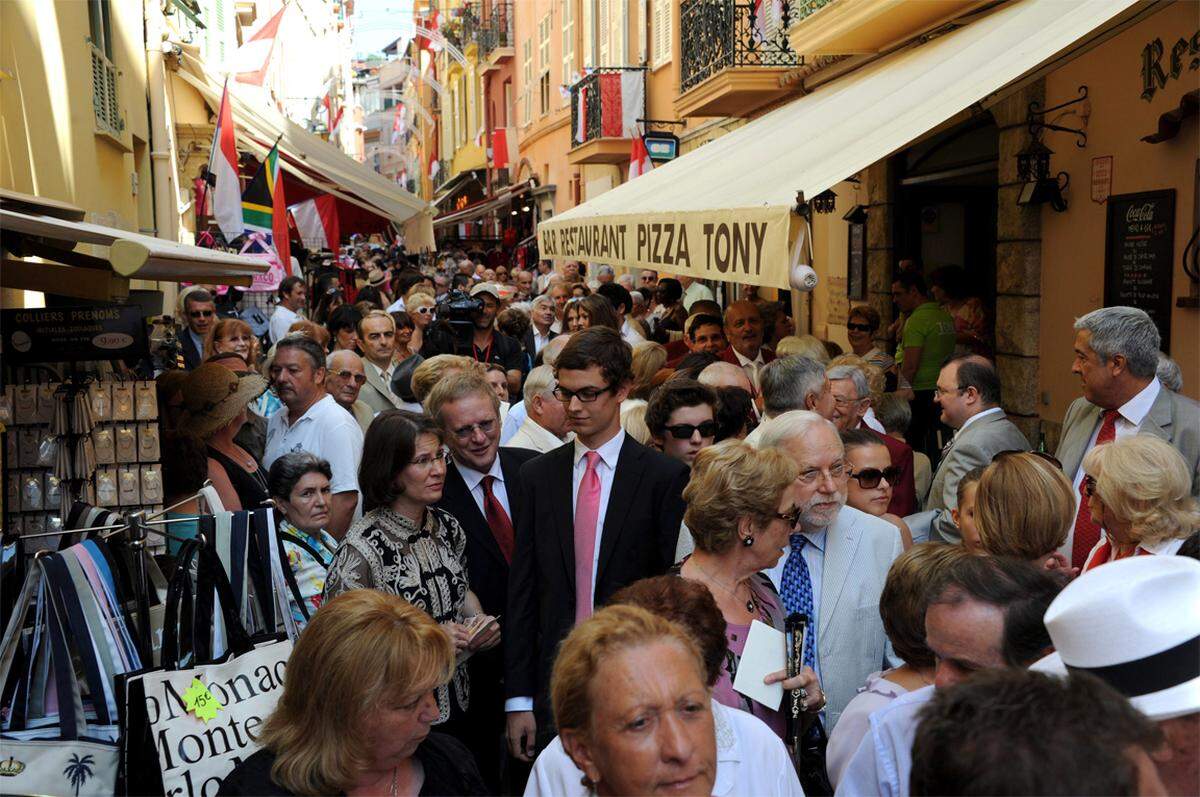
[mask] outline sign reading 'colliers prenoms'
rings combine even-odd
[[[135,359],[148,356],[148,347],[141,307],[135,305],[117,305],[5,310],[0,316],[0,327],[3,331],[3,357],[13,364],[45,362]]]
[[[730,218],[736,214],[661,214],[654,218],[609,217],[577,221],[555,219],[543,223],[539,229],[539,251],[541,258],[570,259],[628,267],[655,267],[671,272],[712,279],[724,279],[752,284],[787,286],[787,243],[790,222],[787,213],[766,213],[757,209],[746,214],[751,218]]]

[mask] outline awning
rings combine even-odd
[[[377,214],[399,226],[413,219],[415,224],[425,224],[432,216],[426,212],[429,204],[290,120],[268,105],[251,105],[234,90],[230,91],[239,146],[251,149],[261,160],[278,138],[280,152],[285,162],[285,171],[308,185]],[[185,48],[181,59],[183,66],[177,72],[180,78],[197,90],[212,110],[219,108],[224,82]]]
[[[262,259],[192,246],[78,220],[83,212],[63,203],[8,191],[0,191],[0,234],[4,236],[5,248],[18,257],[34,257],[57,262],[45,263],[6,258],[3,271],[5,287],[43,291],[90,298],[120,298],[121,278],[179,282],[197,282],[249,286],[254,276],[268,272],[270,266]],[[80,243],[108,247],[107,258],[74,251]],[[62,263],[80,268],[67,268],[55,263]]]
[[[542,258],[601,262],[624,267],[650,267],[700,278],[788,288],[789,246],[800,226],[792,212],[798,190],[811,198],[902,147],[1045,62],[1134,4],[1134,0],[1016,0],[961,28],[924,43],[887,55],[683,156],[540,224],[539,253]]]
[[[468,207],[460,211],[435,218],[433,224],[435,229],[463,222],[472,221],[489,213],[507,206],[512,200],[527,193],[532,181],[527,181],[502,191],[492,199]]]

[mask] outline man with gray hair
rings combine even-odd
[[[521,401],[512,404],[504,420],[501,433],[501,445],[508,446],[527,418],[527,406],[525,401]],[[570,334],[561,334],[554,337],[544,346],[539,354],[541,358],[541,364],[552,367],[570,338]]]
[[[827,420],[834,418],[835,402],[824,367],[816,360],[796,355],[773,360],[759,370],[759,387],[762,397],[764,419],[771,419],[791,411],[804,410],[812,412]],[[757,445],[764,426],[760,426],[748,436],[747,443]]]
[[[1158,363],[1156,371],[1156,375],[1163,387],[1177,393],[1181,392],[1183,388],[1183,379],[1181,369],[1177,362],[1164,353],[1160,351],[1158,357]]]
[[[627,290],[633,292],[636,287],[634,278],[632,273],[625,272],[617,277],[617,282]]]
[[[545,453],[563,445],[566,426],[566,415],[563,403],[554,397],[552,392],[556,384],[552,367],[543,364],[530,371],[523,388],[523,402],[527,417],[506,445],[513,448],[520,448]]]
[[[835,425],[810,411],[790,411],[773,418],[759,427],[758,449],[775,448],[791,457],[799,467],[795,499],[800,519],[790,538],[789,554],[767,573],[779,590],[786,615],[797,611],[810,619],[804,642],[803,662],[817,673],[828,703],[824,709],[826,730],[832,731],[842,712],[869,675],[899,664],[890,648],[877,607],[888,570],[904,547],[896,526],[846,505],[848,472],[844,449]]]
[[[1071,558],[1072,566],[1081,567],[1092,547],[1100,540],[1100,526],[1091,520],[1088,495],[1081,489],[1084,477],[1081,463],[1086,453],[1097,445],[1136,434],[1152,434],[1171,443],[1182,454],[1192,473],[1192,495],[1200,495],[1200,403],[1163,388],[1156,375],[1161,337],[1148,314],[1137,308],[1119,306],[1098,309],[1079,318],[1075,323],[1074,362],[1071,371],[1081,378],[1083,396],[1075,400],[1067,410],[1056,455],[1068,477],[1072,478],[1079,498],[1076,522],[1060,552]]]
[[[596,273],[596,279],[601,285],[611,283],[616,279],[615,270],[611,265],[604,264],[597,266]]]

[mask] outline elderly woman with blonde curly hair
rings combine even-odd
[[[451,737],[430,730],[440,713],[433,691],[448,681],[455,669],[454,644],[432,618],[400,597],[375,590],[355,590],[335,597],[319,609],[298,640],[287,665],[287,677],[281,698],[258,738],[261,748],[241,763],[223,780],[217,795],[482,795],[488,792],[466,747]]]
[[[1102,527],[1104,534],[1085,560],[1083,572],[1106,563],[1135,555],[1171,555],[1177,553],[1185,540],[1200,529],[1200,511],[1191,492],[1191,477],[1187,464],[1180,453],[1167,442],[1149,435],[1136,435],[1094,447],[1083,459],[1084,478],[1080,488],[1088,498],[1092,521]]]

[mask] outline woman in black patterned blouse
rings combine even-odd
[[[429,614],[446,630],[454,644],[460,661],[449,684],[436,689],[441,723],[461,721],[469,704],[469,683],[465,659],[474,651],[492,648],[500,642],[499,628],[494,622],[486,631],[471,633],[482,613],[477,598],[468,590],[464,530],[451,514],[432,506],[441,498],[448,459],[439,428],[426,416],[399,410],[387,410],[377,415],[366,432],[359,476],[366,511],[340,542],[327,575],[324,601],[353,589],[374,589],[400,596]]]

